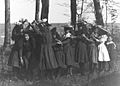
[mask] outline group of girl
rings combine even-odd
[[[107,36],[107,32],[103,31],[100,35],[100,29],[98,26],[94,26],[91,24],[85,24],[82,22],[78,24],[78,30],[76,31],[73,30],[73,27],[69,26],[65,26],[64,29],[64,33],[61,37],[58,33],[56,27],[52,28],[51,25],[46,22],[43,21],[39,22],[34,21],[30,24],[27,20],[22,21],[24,20],[20,21],[21,24],[16,24],[12,32],[12,39],[14,42],[8,63],[9,66],[12,66],[13,70],[13,71],[16,75],[21,74],[23,74],[23,76],[28,75],[28,76],[32,75],[32,78],[52,77],[54,76],[55,77],[65,72],[66,69],[66,74],[72,75],[73,71],[73,68],[76,68],[81,71],[79,72],[83,75],[87,72],[91,73],[96,70],[100,71],[105,69],[105,66],[106,62],[110,62],[111,56],[108,51],[108,49],[105,44],[108,46],[112,44],[114,48],[116,47],[114,43],[111,39],[112,38]]]

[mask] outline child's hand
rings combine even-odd
[[[58,42],[56,43],[58,44],[62,44],[62,42],[60,41]]]
[[[117,49],[115,46],[114,49]]]
[[[71,36],[71,38],[76,38],[76,36]]]

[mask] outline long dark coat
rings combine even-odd
[[[87,35],[87,30],[88,29],[84,28],[80,30],[76,33],[77,35],[77,39],[76,37],[77,42],[75,50],[75,61],[78,63],[84,63],[88,62],[89,59],[88,58],[87,43],[87,42],[86,38],[82,36],[83,34]]]
[[[10,55],[8,62],[8,65],[13,67],[17,67],[20,68],[21,66],[20,57],[22,57],[23,53],[23,45],[24,39],[22,37],[18,39],[16,43],[15,41],[15,44],[14,44],[12,49]]]
[[[22,33],[21,32],[21,26],[20,25],[16,25],[13,30],[12,33],[12,40],[16,41],[15,42],[11,51],[10,56],[8,61],[8,65],[13,67],[17,67],[20,68],[21,62],[20,61],[20,57],[22,57],[23,53],[23,48],[24,38]]]
[[[54,69],[58,67],[58,64],[56,60],[54,52],[52,46],[52,37],[51,32],[48,27],[44,27],[44,31],[41,33],[40,31],[39,34],[41,34],[42,38],[41,48],[40,55],[40,63],[39,64],[40,70],[45,70]]]
[[[97,44],[95,40],[95,34],[93,32],[90,36],[90,41],[88,43],[88,51],[89,61],[93,63],[98,63],[98,49]]]
[[[55,57],[59,66],[59,67],[66,68],[66,66],[64,60],[65,62],[65,56],[63,50],[63,46],[59,44],[57,44],[58,40],[62,40],[61,39],[58,33],[56,32],[54,33],[52,33],[53,41],[53,45],[54,43],[53,48],[55,55]]]
[[[75,61],[78,63],[84,63],[88,62],[88,55],[86,42],[84,38],[79,36],[77,39],[77,41],[75,53]]]
[[[68,66],[77,66],[75,64],[74,57],[74,53],[73,49],[71,45],[71,39],[72,38],[68,37],[64,39],[63,42],[63,50],[65,57],[65,64]]]

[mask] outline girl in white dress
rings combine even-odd
[[[105,68],[106,62],[110,61],[110,59],[108,51],[106,46],[105,43],[106,42],[108,37],[106,36],[108,35],[102,35],[99,41],[102,42],[98,45],[98,49],[99,53],[98,56],[98,60],[100,64],[100,70],[104,70]]]
[[[99,61],[110,61],[110,59],[108,51],[106,46],[105,43],[106,42],[108,37],[106,36],[108,35],[102,35],[100,39],[100,43],[101,42],[98,46],[99,51],[98,60]]]

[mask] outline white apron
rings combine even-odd
[[[100,40],[102,43],[98,45],[99,54],[98,55],[98,61],[110,61],[109,53],[108,52],[107,48],[105,44],[105,41],[107,41],[107,36],[105,35],[103,35]]]

